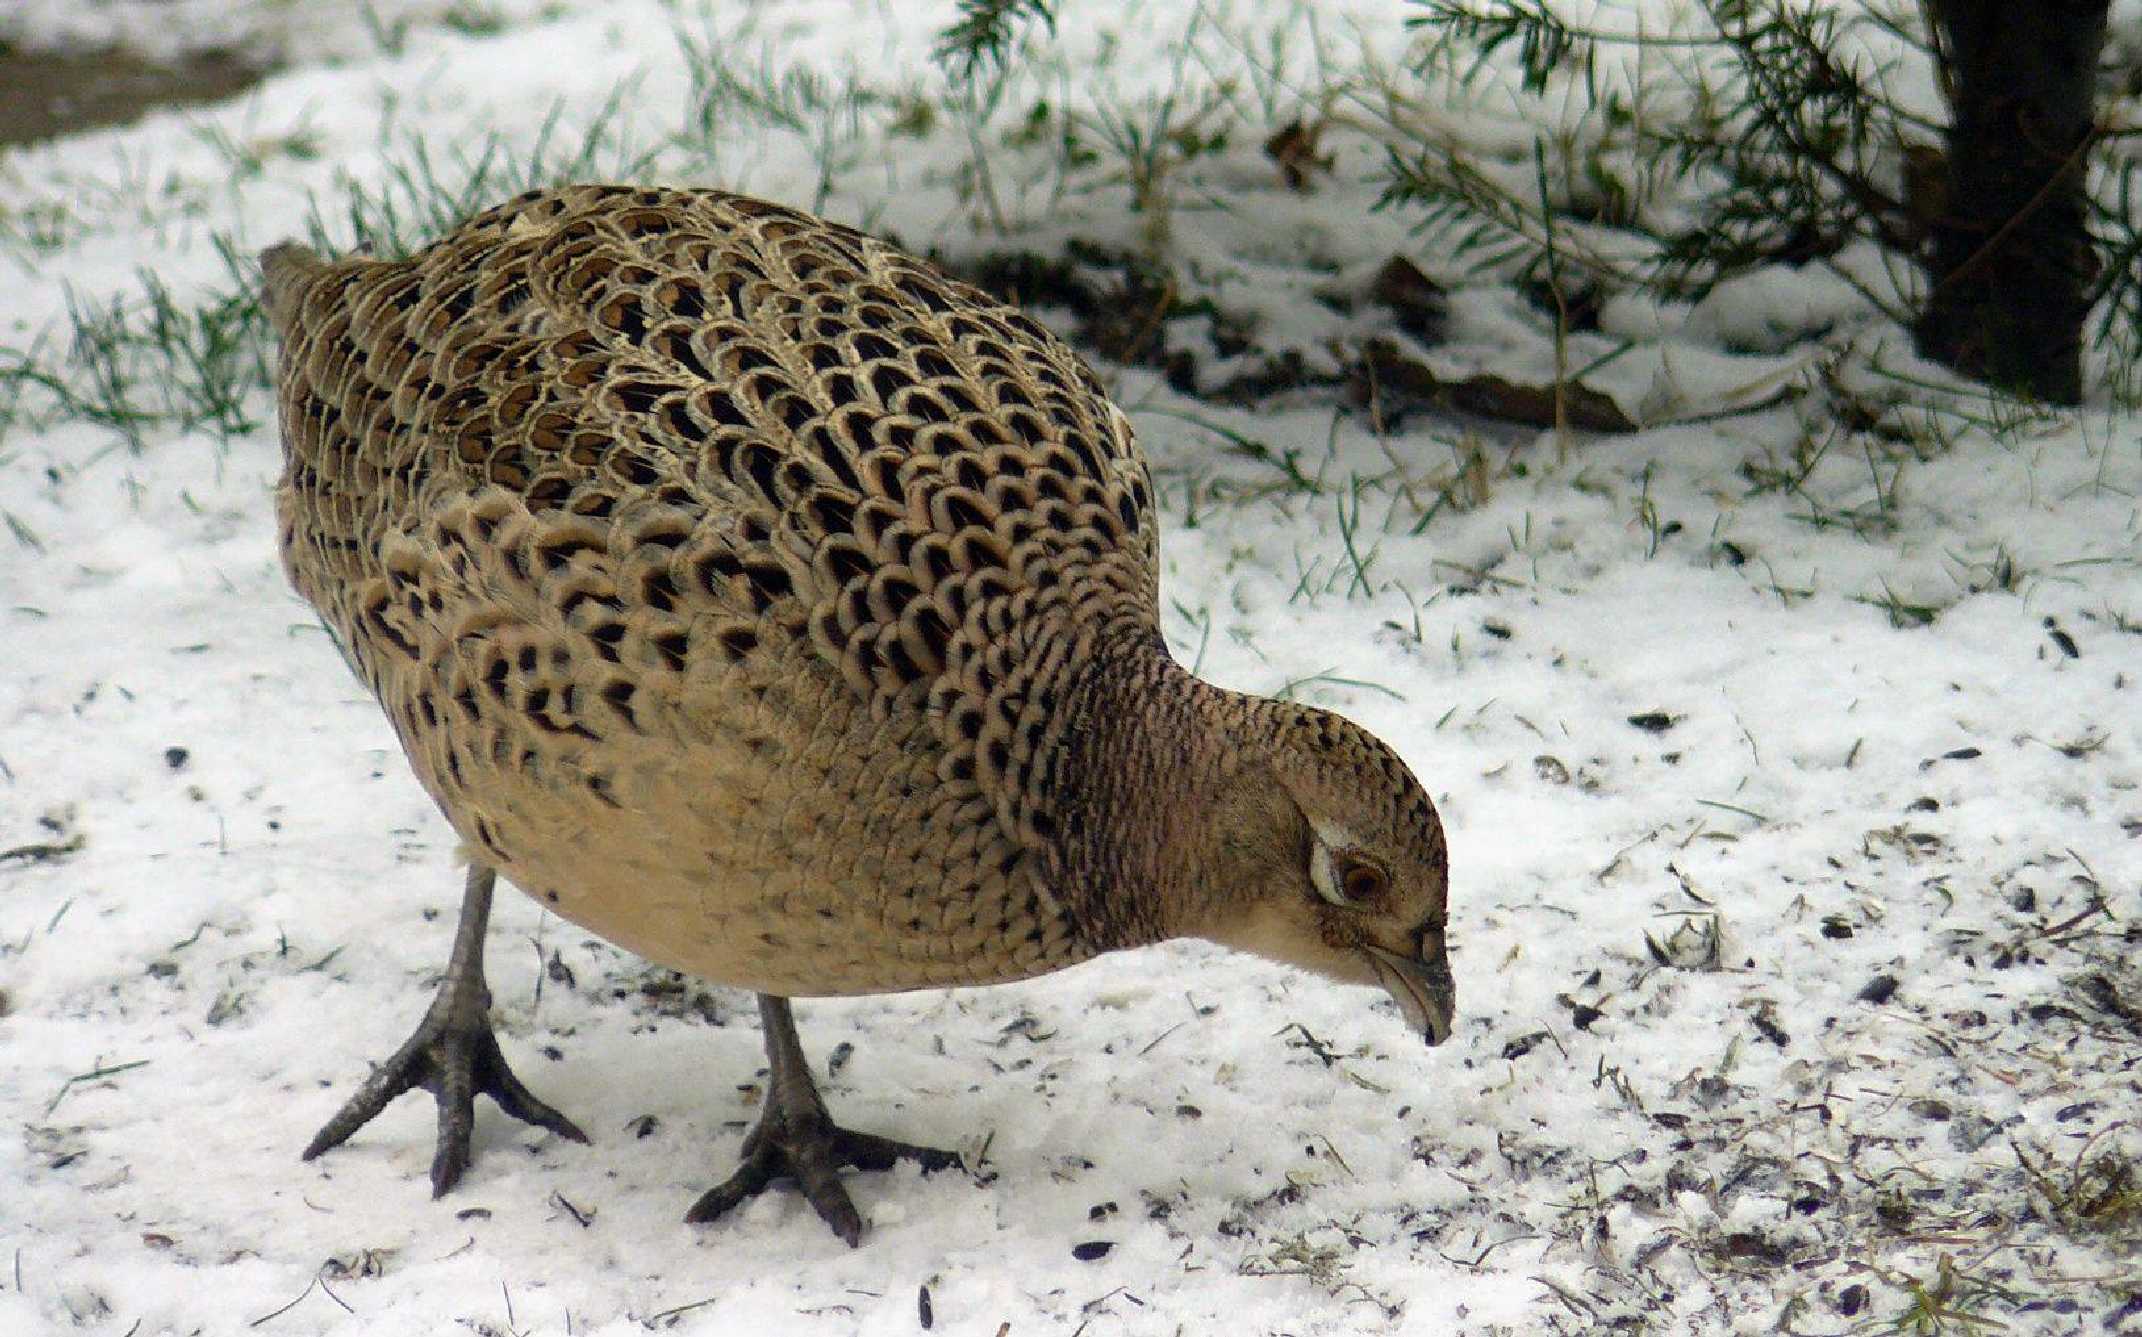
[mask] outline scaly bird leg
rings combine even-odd
[[[956,1153],[848,1130],[833,1123],[812,1078],[798,1038],[788,999],[760,994],[759,1003],[772,1076],[759,1121],[744,1140],[741,1165],[727,1181],[704,1194],[687,1213],[687,1222],[709,1223],[784,1177],[794,1179],[822,1220],[852,1248],[859,1244],[863,1223],[839,1178],[840,1169],[886,1170],[902,1159],[918,1161],[925,1173],[962,1164]]]
[[[399,1096],[419,1086],[433,1094],[438,1106],[438,1132],[431,1172],[434,1198],[453,1187],[469,1163],[474,1096],[485,1094],[511,1116],[580,1143],[588,1136],[567,1118],[531,1094],[506,1064],[487,1016],[490,1000],[483,973],[484,938],[495,884],[495,869],[472,863],[450,962],[432,1005],[414,1033],[323,1126],[303,1152],[306,1161],[343,1142]]]

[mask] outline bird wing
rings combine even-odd
[[[596,186],[530,193],[475,218],[411,261],[316,264],[281,247],[269,257],[267,304],[285,335],[285,545],[310,545],[292,575],[347,637],[395,652],[444,637],[467,648],[469,608],[489,626],[482,654],[510,657],[515,619],[568,635],[576,649],[672,696],[754,653],[767,638],[806,641],[877,713],[925,709],[945,741],[944,781],[979,788],[1026,843],[1045,843],[1052,829],[1037,759],[1049,749],[1054,687],[1098,627],[1157,625],[1157,549],[1148,473],[1125,419],[1076,355],[1026,315],[877,240],[772,204],[715,192]],[[442,587],[456,625],[439,626]]]

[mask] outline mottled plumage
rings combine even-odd
[[[662,964],[779,998],[1011,981],[1170,936],[1203,935],[1359,982],[1383,982],[1432,1041],[1447,1031],[1452,986],[1443,955],[1444,842],[1430,801],[1390,749],[1336,715],[1211,689],[1173,664],[1158,633],[1156,521],[1147,469],[1128,422],[1077,356],[1027,316],[880,241],[781,207],[722,193],[601,186],[532,193],[476,217],[412,260],[322,262],[294,246],[264,256],[266,304],[282,337],[282,545],[287,568],[387,711],[418,774],[479,861],[586,928]],[[472,940],[439,1069],[482,1067],[480,912]],[[450,1099],[419,1056],[371,1085],[321,1138],[331,1145],[411,1083],[441,1091],[443,1165]],[[523,1091],[522,1117],[578,1132]]]

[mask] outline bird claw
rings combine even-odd
[[[451,1189],[468,1166],[476,1095],[488,1096],[508,1115],[576,1142],[588,1143],[588,1136],[567,1117],[532,1094],[508,1066],[487,1019],[479,1015],[473,1022],[454,1018],[450,1009],[434,1009],[395,1054],[374,1070],[365,1083],[317,1133],[301,1155],[309,1161],[345,1141],[399,1096],[420,1087],[432,1094],[438,1106],[438,1133],[430,1175],[435,1199]]]
[[[728,1180],[701,1196],[686,1214],[687,1223],[710,1223],[771,1186],[776,1179],[793,1179],[820,1218],[850,1247],[858,1247],[864,1223],[840,1179],[841,1169],[887,1170],[903,1159],[917,1162],[925,1173],[964,1164],[957,1153],[841,1128],[820,1110],[791,1116],[771,1104],[745,1140],[741,1164]]]

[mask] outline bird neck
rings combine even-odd
[[[1251,884],[1270,854],[1241,837],[1261,829],[1260,810],[1286,798],[1273,781],[1263,748],[1241,746],[1256,731],[1256,708],[1269,702],[1228,692],[1197,679],[1171,658],[1157,629],[1146,626],[1102,636],[1066,693],[1069,721],[1057,760],[1059,824],[1051,887],[1098,950],[1114,950],[1203,933]]]

